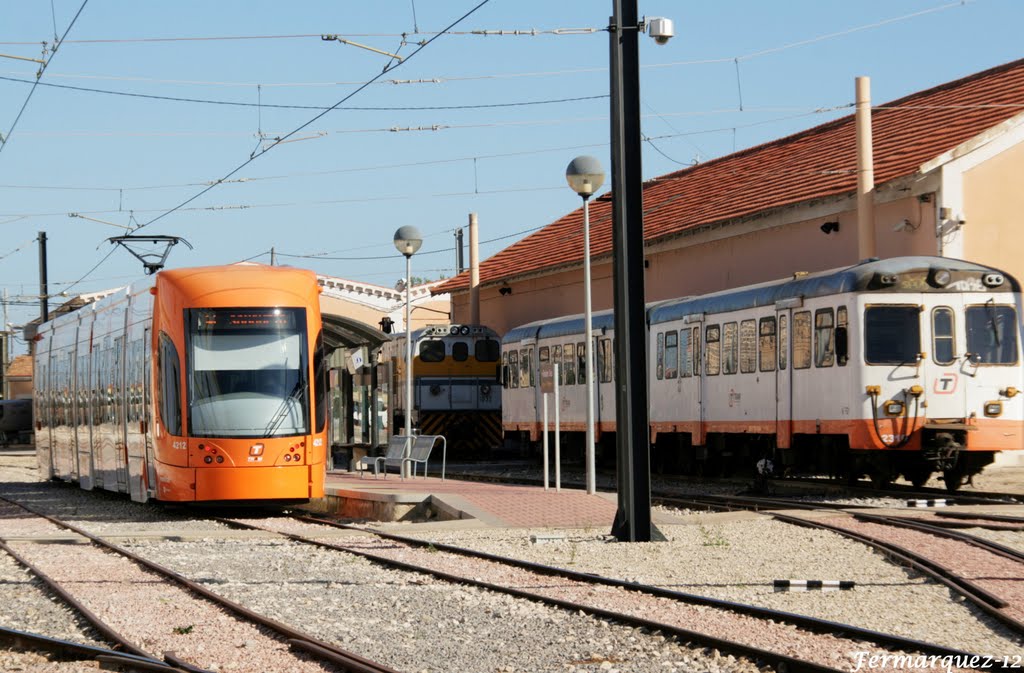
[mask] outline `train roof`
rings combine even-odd
[[[1020,292],[1019,282],[1008,274],[991,267],[956,259],[926,256],[907,256],[880,260],[871,259],[852,266],[802,275],[796,277],[747,286],[696,297],[663,301],[648,309],[648,323],[653,324],[676,320],[688,315],[703,313],[721,313],[763,306],[772,306],[782,299],[819,297],[851,292],[884,292],[888,293],[909,292],[991,292],[995,290]],[[950,270],[951,280],[944,288],[928,282],[936,269]],[[1003,276],[1003,283],[994,287],[986,286],[982,278],[989,273]]]
[[[584,313],[575,315],[567,316],[536,321],[514,328],[505,334],[502,340],[504,344],[518,341],[528,338],[555,338],[584,333],[585,323]],[[605,329],[610,330],[614,328],[614,314],[611,309],[592,313],[592,329],[598,330]]]

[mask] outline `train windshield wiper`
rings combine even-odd
[[[272,437],[287,415],[290,409],[292,400],[298,400],[305,384],[305,377],[300,370],[299,377],[289,395],[282,400],[281,404],[270,421],[264,433],[263,437],[267,438]]]

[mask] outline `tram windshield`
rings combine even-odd
[[[260,308],[190,309],[185,312],[189,327],[188,366],[189,431],[192,436],[256,438],[305,434],[309,432],[309,387],[307,379],[308,365],[305,308]]]
[[[1016,333],[1017,323],[1015,308],[1008,306],[999,306],[990,303],[980,306],[971,306],[966,308],[967,350],[978,364],[1016,364],[1018,358]]]

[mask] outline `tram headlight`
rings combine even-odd
[[[204,463],[209,464],[213,463],[213,457],[209,455],[205,456],[204,457]]]
[[[984,413],[986,417],[997,417],[1001,415],[1003,410],[1002,403],[999,401],[991,401],[984,404]]]
[[[894,400],[889,400],[884,403],[883,406],[884,413],[888,416],[895,417],[902,415],[904,408],[903,402]]]

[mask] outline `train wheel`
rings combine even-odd
[[[964,470],[959,461],[952,468],[944,470],[943,475],[946,490],[950,493],[955,493],[963,483],[964,477]]]
[[[918,466],[920,467],[911,468],[904,471],[904,477],[916,488],[921,488],[926,484],[932,474],[932,470],[928,467]]]

